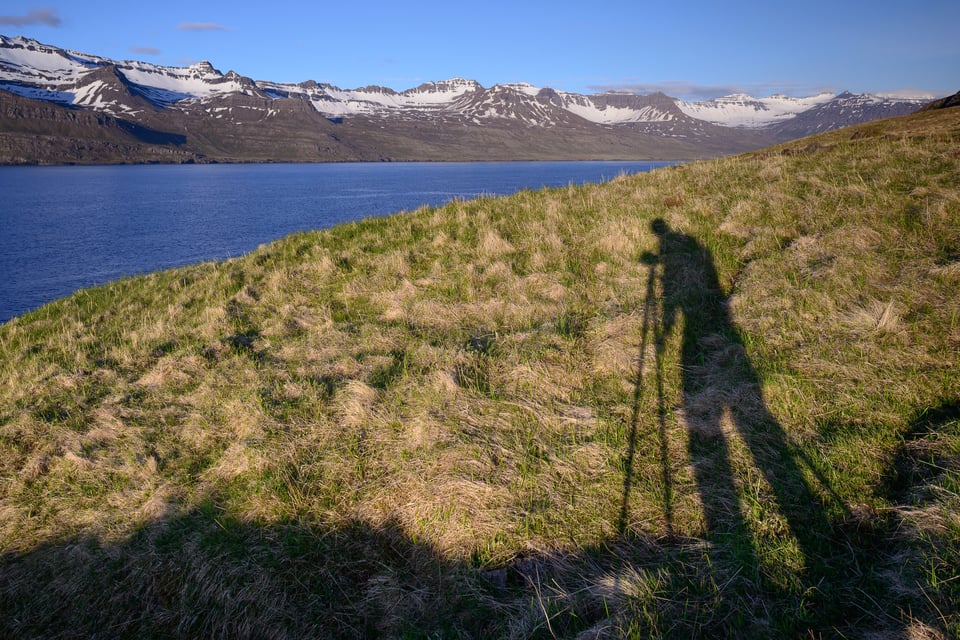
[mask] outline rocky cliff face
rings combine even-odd
[[[204,160],[204,156],[187,148],[185,135],[155,130],[141,124],[122,119],[100,112],[68,108],[52,103],[25,98],[0,90],[0,162],[7,164],[44,164],[116,162],[195,162]]]

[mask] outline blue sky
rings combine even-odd
[[[657,90],[686,99],[702,99],[740,91],[762,96],[777,93],[808,95],[824,89],[860,92],[905,92],[945,95],[960,91],[960,0],[807,0],[794,2],[597,0],[591,2],[459,1],[331,1],[320,3],[274,0],[254,4],[235,0],[136,2],[112,0],[74,2],[4,0],[0,8],[0,35],[31,37],[45,43],[117,59],[138,59],[175,67],[206,59],[223,72],[233,70],[256,79],[296,82],[312,79],[346,88],[377,84],[403,90],[424,82],[460,76],[477,80],[485,86],[518,81],[586,94],[615,88],[646,93]]]

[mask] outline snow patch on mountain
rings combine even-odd
[[[604,105],[599,107],[594,101],[588,99],[584,101],[569,101],[564,107],[571,112],[591,122],[610,125],[632,123],[665,122],[673,120],[674,115],[651,106],[645,106],[640,108],[622,107]]]
[[[804,111],[830,101],[836,96],[831,93],[821,93],[814,96],[803,98],[796,98],[778,95],[758,99],[745,94],[735,94],[711,100],[690,103],[677,100],[676,104],[684,114],[715,124],[732,127],[759,128],[766,127],[789,119]]]
[[[326,116],[337,117],[379,114],[417,110],[437,110],[445,108],[462,96],[483,89],[476,81],[457,78],[444,81],[426,83],[400,93],[384,87],[367,87],[355,89],[342,89],[335,86],[313,82],[297,84],[286,84],[261,81],[260,85],[268,95],[280,97],[307,97],[318,112]]]
[[[543,90],[528,83],[519,82],[517,83],[509,83],[498,85],[496,85],[531,97],[535,97]]]
[[[466,94],[482,90],[481,85],[475,81],[461,78],[454,78],[445,81],[425,83],[415,88],[404,91],[400,95],[404,97],[404,104],[409,107],[445,105]]]
[[[156,98],[163,102],[173,103],[172,97],[184,96],[202,99],[218,94],[243,91],[243,83],[238,80],[223,82],[224,76],[208,63],[203,62],[183,68],[164,67],[143,63],[122,64],[118,65],[119,70],[128,81],[143,88],[153,90]]]
[[[103,59],[67,51],[44,45],[35,40],[21,37],[9,38],[0,35],[0,80],[32,83],[43,86],[74,81],[88,71],[104,63]]]

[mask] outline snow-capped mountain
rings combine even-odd
[[[462,96],[483,89],[474,81],[457,78],[441,82],[431,82],[399,93],[390,88],[375,86],[347,90],[331,85],[309,81],[298,84],[286,84],[263,81],[257,83],[272,97],[302,98],[308,100],[320,114],[333,117],[395,113],[401,114],[420,111],[434,112],[439,111]]]
[[[605,154],[599,142],[615,138],[616,156],[631,155],[626,149],[634,144],[636,157],[658,154],[681,156],[728,153],[857,122],[915,111],[924,101],[825,93],[805,98],[778,96],[759,98],[739,94],[702,102],[686,102],[661,94],[606,93],[583,95],[518,83],[484,87],[472,80],[459,78],[425,84],[400,92],[380,86],[346,89],[313,81],[296,84],[252,80],[233,71],[222,73],[207,61],[184,67],[170,67],[135,61],[120,61],[46,45],[29,38],[0,36],[0,89],[24,98],[99,112],[164,130],[192,128],[206,150],[225,136],[204,131],[204,120],[212,127],[283,121],[284,135],[293,136],[292,125],[324,129],[330,123],[349,125],[330,135],[340,144],[348,132],[354,137],[347,143],[364,159],[374,145],[392,149],[400,138],[440,139],[422,132],[425,124],[449,128],[447,139],[482,139],[493,145],[497,139],[465,131],[475,127],[507,129],[574,130],[585,140],[592,132],[595,143],[585,145],[571,141],[565,154],[559,149],[560,136],[550,143],[551,155],[575,157],[588,149],[590,157]],[[241,137],[231,131],[229,137],[242,147]],[[407,144],[400,156],[417,153]]]
[[[209,62],[202,62],[186,67],[165,67],[137,61],[115,61],[93,55],[60,49],[21,37],[11,38],[0,36],[0,88],[28,97],[96,108],[95,89],[90,89],[89,75],[107,67],[114,67],[124,81],[137,88],[135,92],[157,105],[162,106],[190,99],[199,99],[230,93],[251,93],[257,91],[256,85],[250,80],[231,72],[225,75],[216,70]],[[115,105],[118,110],[130,112],[122,105]],[[112,103],[108,100],[100,104],[107,105]]]
[[[555,103],[573,113],[591,122],[608,125],[647,123],[657,122],[661,123],[675,121],[681,115],[677,112],[676,101],[660,93],[644,96],[621,93],[605,93],[588,96],[556,91],[551,97]]]
[[[778,95],[760,99],[741,93],[706,101],[688,103],[678,102],[679,107],[686,115],[720,125],[753,128],[762,128],[781,123],[794,117],[812,108],[830,101],[835,97],[833,93],[823,93],[805,98],[796,98]]]

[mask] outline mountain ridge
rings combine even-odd
[[[701,102],[687,102],[659,93],[646,95],[623,93],[580,94],[522,83],[506,83],[485,87],[475,80],[459,77],[425,83],[400,91],[382,85],[348,89],[312,80],[295,83],[255,80],[232,70],[222,73],[209,60],[178,68],[131,60],[120,61],[43,44],[31,38],[0,36],[0,89],[26,99],[103,113],[163,132],[187,135],[184,147],[198,161],[275,161],[529,159],[687,159],[727,155],[871,119],[907,114],[922,106],[925,101],[843,93],[800,98],[777,96],[761,98],[738,94]],[[0,135],[22,134],[41,125],[6,118],[0,125]],[[75,162],[53,153],[32,159],[36,163]],[[423,134],[424,125],[443,129],[442,136]],[[243,141],[251,123],[264,131]],[[99,134],[94,126],[81,135],[94,140]],[[0,155],[0,163],[17,163],[21,160]],[[340,128],[329,132],[321,119]],[[528,142],[519,148],[511,138]],[[301,139],[312,140],[309,151]],[[135,154],[129,161],[144,161]]]

